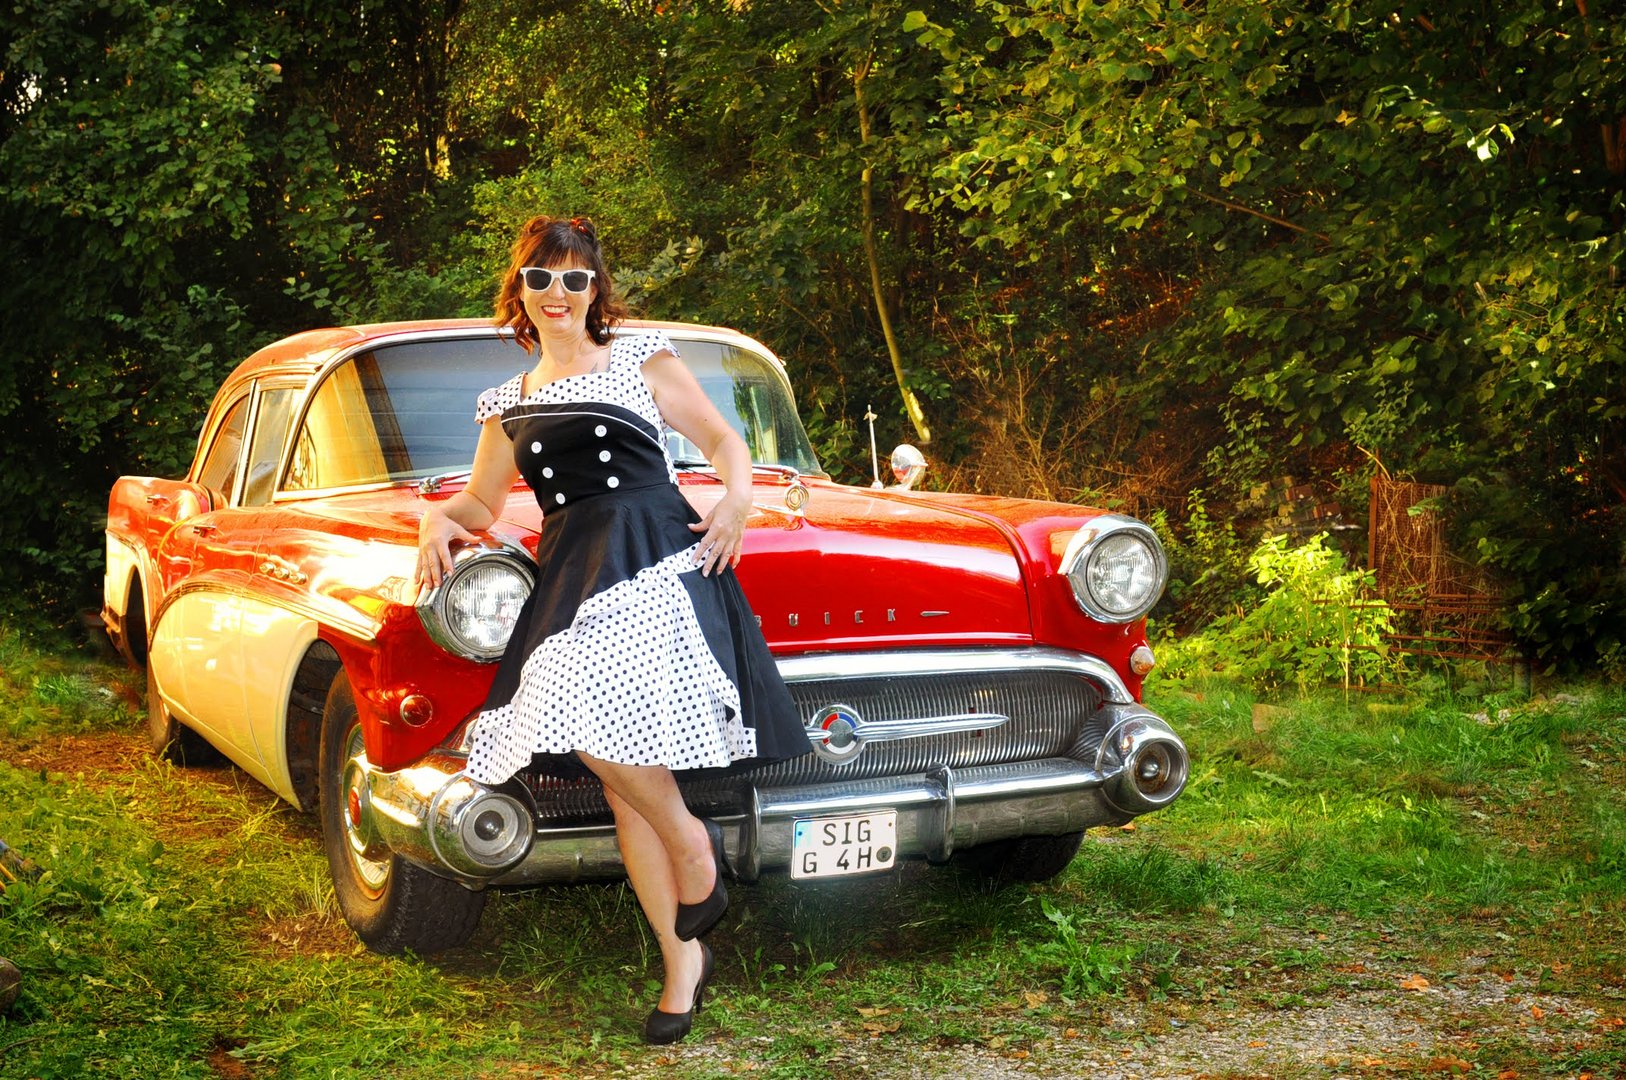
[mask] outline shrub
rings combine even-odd
[[[1267,691],[1295,685],[1301,692],[1327,683],[1378,683],[1395,676],[1395,663],[1384,637],[1392,630],[1392,612],[1384,601],[1367,598],[1374,581],[1368,571],[1349,569],[1341,553],[1326,544],[1327,534],[1317,534],[1298,547],[1290,547],[1288,536],[1267,536],[1248,558],[1247,567],[1267,593],[1250,610],[1222,616],[1202,632],[1171,643],[1163,649],[1163,672],[1175,678],[1220,671]]]

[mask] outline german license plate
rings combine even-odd
[[[792,878],[830,877],[872,872],[893,867],[896,855],[896,811],[885,811],[861,815],[799,819],[793,823]]]

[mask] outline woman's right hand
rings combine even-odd
[[[478,538],[438,509],[432,508],[426,512],[420,523],[418,555],[414,580],[432,588],[438,586],[453,567],[450,545],[454,538],[474,543]]]

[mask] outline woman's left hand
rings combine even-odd
[[[696,553],[696,562],[700,565],[703,576],[708,576],[715,570],[737,566],[743,555],[743,541],[746,523],[750,510],[750,498],[729,493],[720,499],[702,521],[689,525],[690,530],[702,534]]]

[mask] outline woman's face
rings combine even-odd
[[[554,272],[546,290],[533,290],[522,282],[521,294],[523,305],[540,339],[563,343],[576,341],[586,335],[586,318],[591,305],[597,295],[597,281],[590,281],[586,290],[578,293],[566,291],[562,275],[568,270],[585,269],[577,260],[553,264],[536,263]]]

